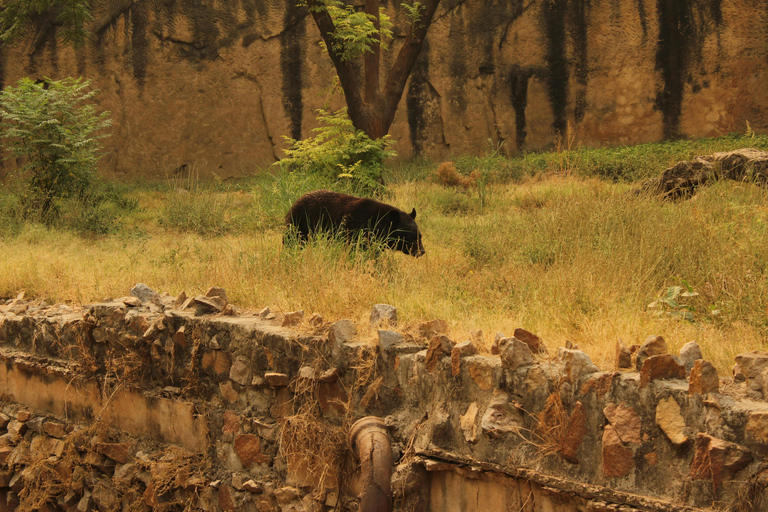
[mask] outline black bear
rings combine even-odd
[[[317,232],[338,233],[348,241],[356,239],[361,233],[370,236],[385,243],[387,247],[418,257],[425,253],[422,243],[420,231],[415,221],[416,213],[415,207],[410,215],[392,206],[378,201],[325,190],[316,190],[301,197],[291,207],[285,217],[285,222],[289,230],[287,237],[293,232],[301,242],[307,241],[310,234]]]

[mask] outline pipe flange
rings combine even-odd
[[[385,423],[383,419],[375,416],[367,416],[357,420],[350,428],[348,436],[348,440],[351,447],[354,449],[358,436],[365,431],[372,430],[380,431],[388,436],[388,431]]]

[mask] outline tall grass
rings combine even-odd
[[[640,343],[650,334],[662,334],[674,349],[695,340],[723,374],[729,371],[736,353],[767,346],[766,311],[768,304],[768,192],[748,183],[721,182],[703,189],[691,200],[673,203],[634,194],[630,183],[585,176],[581,173],[531,174],[514,182],[490,181],[481,204],[480,192],[449,189],[423,179],[406,179],[404,170],[386,200],[404,210],[416,207],[427,255],[417,259],[399,253],[361,250],[321,238],[302,249],[282,246],[282,218],[293,199],[317,185],[286,174],[264,175],[233,186],[216,182],[182,194],[174,187],[137,187],[125,193],[140,205],[124,219],[122,230],[93,240],[39,225],[23,224],[0,232],[0,297],[12,297],[21,289],[48,302],[86,303],[125,295],[138,280],[170,294],[203,292],[212,285],[223,286],[237,307],[256,309],[268,305],[274,310],[318,312],[328,320],[351,318],[358,322],[363,335],[371,335],[366,321],[372,305],[381,302],[396,305],[403,330],[413,329],[421,321],[438,317],[448,320],[452,337],[461,342],[475,329],[481,329],[488,344],[496,332],[510,334],[519,326],[537,333],[553,348],[569,339],[588,351],[599,366],[611,368],[615,342]],[[175,200],[181,212],[207,204],[209,212],[216,212],[226,229],[188,229],[184,223],[168,223],[168,207]],[[673,303],[658,302],[675,285],[694,293]]]

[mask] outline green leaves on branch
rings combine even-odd
[[[403,8],[408,18],[411,19],[412,25],[414,29],[418,27],[422,17],[422,13],[426,7],[420,2],[416,1],[411,5],[403,2],[402,7]]]
[[[87,34],[85,27],[92,18],[89,0],[0,0],[0,43],[7,44],[11,43],[26,32],[29,26],[35,23],[47,23],[59,26],[63,41],[68,44],[79,44],[85,41]]]
[[[323,125],[313,130],[317,135],[299,141],[285,137],[290,146],[285,152],[287,156],[280,162],[287,164],[291,172],[317,176],[327,182],[329,187],[366,195],[376,195],[383,191],[382,164],[383,159],[396,155],[394,151],[389,149],[392,143],[388,136],[377,140],[371,139],[364,133],[354,127],[346,112],[346,108],[331,113],[319,109],[317,118]]]
[[[392,25],[390,18],[386,15],[383,8],[379,9],[378,19],[375,15],[357,11],[350,5],[346,4],[340,0],[320,0],[317,5],[310,6],[310,10],[315,12],[325,10],[333,21],[335,30],[332,36],[333,41],[331,51],[343,61],[349,60],[358,57],[367,52],[372,52],[375,45],[381,45],[382,48],[386,48],[387,44],[393,37],[391,29]],[[330,50],[323,43],[324,50]]]
[[[111,125],[108,112],[97,113],[92,101],[98,91],[89,89],[90,81],[70,78],[38,84],[25,77],[14,87],[9,86],[0,93],[0,129],[0,144],[9,157],[20,158],[27,163],[17,171],[26,184],[21,199],[22,205],[28,215],[36,214],[45,222],[51,222],[57,215],[59,200],[72,197],[85,199],[95,177],[95,167],[99,159],[100,139],[107,135],[97,133]]]

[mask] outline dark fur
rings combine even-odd
[[[410,215],[390,205],[374,200],[323,190],[317,190],[304,195],[295,202],[286,215],[285,221],[289,229],[293,226],[298,239],[303,242],[307,241],[310,235],[317,232],[338,233],[348,241],[354,240],[362,233],[372,235],[375,239],[383,242],[390,248],[415,256],[420,256],[425,253],[421,240],[421,234],[415,220],[416,212],[415,207]]]

